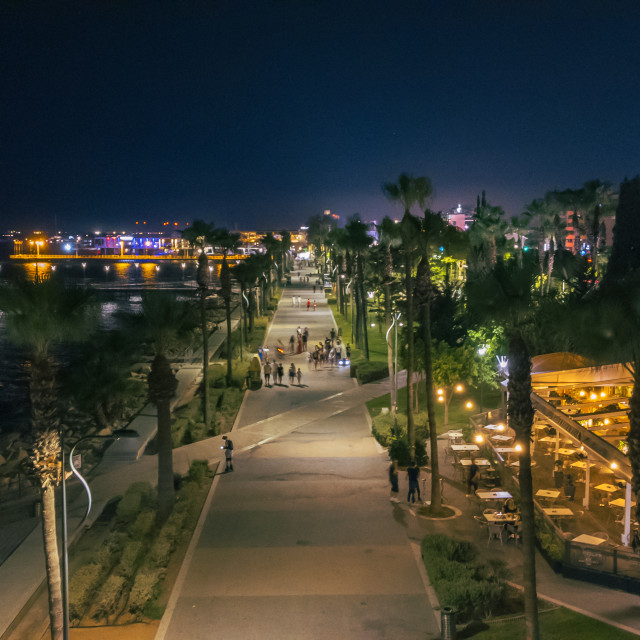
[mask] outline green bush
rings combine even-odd
[[[136,482],[129,487],[120,501],[116,510],[116,518],[119,525],[127,525],[135,520],[140,511],[146,508],[154,508],[156,503],[155,493],[149,482]]]
[[[203,484],[209,473],[208,460],[194,460],[191,464],[187,476],[188,481],[196,484],[201,487]]]
[[[143,542],[139,540],[132,540],[126,544],[123,550],[120,561],[115,570],[115,574],[129,580],[133,577],[144,548]]]
[[[174,544],[173,540],[164,537],[160,537],[155,540],[151,548],[148,558],[153,567],[157,569],[163,569],[168,566],[172,552],[174,548]]]
[[[116,609],[127,585],[127,580],[123,577],[115,574],[110,576],[99,591],[98,594],[92,616],[95,619],[107,619],[112,615],[116,613]]]
[[[506,592],[506,584],[498,581],[485,581],[467,580],[453,581],[443,580],[438,585],[437,591],[442,604],[456,609],[458,613],[458,620],[462,622],[475,618],[486,618],[503,603]]]
[[[432,558],[441,558],[450,561],[461,563],[467,563],[474,562],[478,555],[476,547],[469,542],[457,540],[441,534],[433,534],[425,537],[422,542],[422,547],[423,555]]]
[[[165,570],[158,568],[143,567],[137,573],[129,595],[128,604],[128,610],[139,619],[141,618],[148,602],[158,594],[160,583],[165,574]]]
[[[386,362],[378,361],[368,361],[359,361],[356,366],[355,376],[360,384],[364,384],[383,379],[388,376],[388,366]]]
[[[88,564],[81,567],[75,572],[71,578],[69,586],[69,612],[71,620],[80,620],[85,613],[102,578],[104,572],[102,566],[95,564]]]
[[[146,538],[154,528],[156,519],[156,510],[145,510],[138,514],[137,518],[129,528],[128,531],[130,537],[136,540],[140,540]]]
[[[104,541],[92,558],[92,563],[98,565],[106,573],[110,572],[118,561],[127,539],[127,534],[119,532],[112,532]]]

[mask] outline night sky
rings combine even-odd
[[[491,203],[502,205],[510,216],[520,213],[524,204],[554,188],[578,187],[588,179],[599,178],[617,183],[640,172],[640,1],[442,0],[342,1],[308,0],[149,1],[121,0],[80,2],[0,0],[0,228],[133,229],[136,219],[158,229],[165,219],[183,224],[198,217],[236,229],[294,228],[327,208],[345,218],[358,211],[365,220],[401,213],[382,196],[381,185],[404,172],[431,177],[435,188],[434,210],[475,203],[476,194],[484,188]]]

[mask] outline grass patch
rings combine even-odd
[[[540,637],[546,640],[609,640],[613,638],[617,640],[631,640],[638,636],[618,629],[599,621],[564,608],[560,608],[542,613],[539,617],[540,631]],[[509,640],[526,637],[524,619],[510,620],[498,620],[488,621],[490,628],[473,636],[476,640]]]
[[[470,387],[462,394],[455,394],[451,401],[449,408],[449,422],[447,426],[444,425],[444,408],[439,402],[436,406],[437,431],[440,435],[450,429],[463,427],[469,424],[469,417],[479,412],[479,403],[480,395],[477,389]],[[390,408],[390,394],[385,394],[367,402],[367,407],[372,419],[381,414],[381,408]],[[483,400],[484,409],[499,407],[501,402],[500,390],[491,390],[490,392],[484,391]],[[426,391],[424,382],[420,381],[418,388],[418,402],[419,412],[426,411]],[[406,416],[406,389],[400,389],[398,395],[398,413]],[[470,399],[473,403],[473,408],[468,410],[464,404]]]

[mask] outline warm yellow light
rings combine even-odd
[[[607,418],[604,419],[604,424],[607,425],[609,425],[610,424],[610,420]]]
[[[473,403],[471,401],[467,401],[465,405],[467,409],[471,409],[473,407]]]
[[[458,384],[457,386],[456,384],[455,390],[458,392],[462,392],[464,389],[462,385]]]
[[[438,389],[437,392],[438,395],[443,395],[444,391],[443,389]]]
[[[444,402],[444,397],[442,396],[438,396],[437,400],[439,401],[437,402]]]
[[[477,434],[475,437],[475,442],[479,444],[483,442],[484,440],[483,436],[481,434]]]
[[[617,469],[618,466],[616,462],[612,462],[610,466],[612,470],[613,469]]]
[[[606,391],[605,393],[604,391],[600,393],[600,397],[605,398],[606,396]]]
[[[521,452],[522,450],[522,445],[520,444],[516,444],[515,447],[515,451],[517,452]]]
[[[582,389],[579,393],[580,396],[583,397],[585,396],[585,391],[583,390]]]
[[[597,399],[597,395],[595,393],[591,393],[590,395],[590,399],[593,400]]]
[[[503,424],[498,424],[497,426],[497,430],[500,431],[504,431],[505,427]]]

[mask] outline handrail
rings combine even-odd
[[[587,429],[564,414],[533,392],[531,398],[533,407],[562,430],[578,441],[609,466],[611,462],[617,463],[616,473],[624,477],[627,481],[631,481],[632,473],[629,459],[614,446],[592,433]]]

